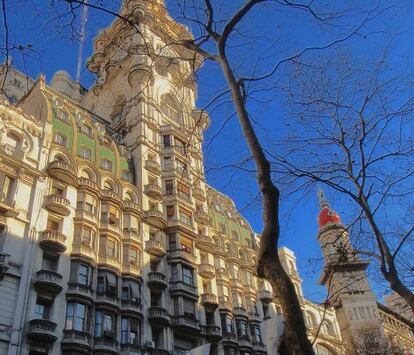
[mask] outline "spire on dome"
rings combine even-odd
[[[320,227],[322,227],[329,223],[340,224],[341,224],[341,220],[339,216],[334,210],[330,208],[329,202],[326,200],[324,192],[322,189],[318,189],[317,194],[319,201],[321,210],[318,217],[318,223]]]
[[[329,207],[329,204],[325,197],[325,194],[322,188],[319,188],[317,192],[318,200],[319,198],[320,207],[321,209],[325,207]]]

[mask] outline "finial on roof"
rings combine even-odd
[[[324,192],[320,187],[317,192],[318,199],[320,204],[320,208],[329,207],[329,204],[325,197],[325,193]]]

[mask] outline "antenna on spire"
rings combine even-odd
[[[319,188],[317,192],[318,199],[320,204],[320,208],[328,207],[329,205],[328,201],[326,199],[325,194],[322,188]]]
[[[82,65],[83,53],[84,44],[86,36],[86,26],[88,11],[88,0],[85,0],[83,4],[82,14],[81,18],[80,27],[80,39],[78,57],[77,65],[76,80],[78,82],[80,82],[80,78]]]

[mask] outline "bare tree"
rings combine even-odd
[[[275,171],[287,175],[287,181],[292,182],[292,178],[303,187],[314,182],[323,183],[350,200],[355,219],[352,223],[355,243],[360,247],[354,252],[374,258],[378,263],[380,272],[391,288],[401,296],[414,311],[414,295],[409,286],[413,284],[413,266],[412,261],[414,222],[412,215],[414,176],[414,147],[412,135],[413,128],[414,96],[411,73],[405,68],[395,69],[387,58],[388,48],[375,62],[359,61],[344,52],[334,56],[320,58],[293,64],[288,89],[292,106],[292,115],[297,119],[290,123],[292,128],[288,138],[289,150],[284,156],[274,155]]]

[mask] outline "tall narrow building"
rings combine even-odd
[[[320,212],[318,217],[319,231],[317,237],[323,252],[324,266],[319,282],[326,287],[330,303],[336,310],[337,319],[341,329],[341,332],[348,354],[374,354],[395,353],[384,329],[384,310],[386,314],[388,308],[378,303],[369,282],[366,271],[370,261],[361,259],[354,251],[346,228],[342,223],[338,214],[331,208],[324,195],[323,191],[319,191]],[[409,325],[406,334],[410,337]]]

